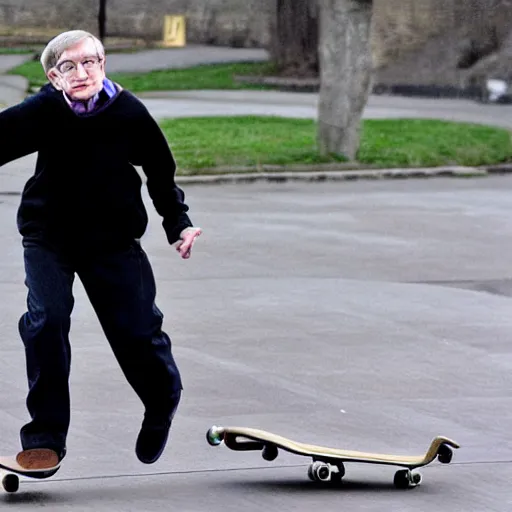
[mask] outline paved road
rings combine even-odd
[[[107,58],[107,68],[109,72],[145,72],[156,70],[187,67],[205,64],[210,64],[240,62],[260,62],[268,60],[268,54],[265,50],[257,48],[235,48],[199,45],[189,45],[183,48],[149,50],[132,53],[108,53]]]
[[[4,73],[15,67],[20,65],[31,58],[31,55],[25,54],[21,55],[0,55],[0,73]]]
[[[133,450],[142,410],[114,361],[79,281],[76,285],[72,335],[73,354],[72,391],[74,410],[66,463],[54,480],[24,484],[18,496],[0,495],[0,501],[22,511],[45,505],[53,511],[155,511],[170,508],[191,511],[331,510],[508,512],[512,505],[512,411],[512,274],[510,258],[512,251],[512,177],[479,179],[303,184],[299,183],[210,186],[189,186],[186,190],[194,221],[206,230],[191,261],[181,261],[165,242],[159,220],[147,202],[152,221],[143,242],[152,260],[159,285],[158,304],[164,312],[184,378],[185,394],[168,449],[156,466],[144,466],[136,461]],[[392,486],[393,468],[347,465],[346,485],[337,490],[322,489],[306,480],[306,460],[283,454],[273,463],[266,462],[256,453],[236,453],[208,446],[203,436],[211,424],[237,424],[265,428],[301,440],[327,445],[388,452],[421,453],[435,434],[451,436],[462,444],[451,466],[432,465],[424,470],[424,484],[411,492],[396,491]],[[26,420],[23,352],[15,326],[25,302],[20,244],[14,223],[18,196],[0,196],[0,278],[2,342],[0,346],[0,453],[16,449],[19,424]]]
[[[236,115],[272,115],[301,118],[317,118],[318,94],[243,90],[241,91],[181,91],[144,93],[139,95],[153,114],[158,117],[209,116]],[[392,96],[376,96],[371,96],[364,112],[364,118],[424,118],[460,121],[512,128],[512,106],[486,105],[464,100],[412,98]]]
[[[21,64],[30,58],[30,55],[0,55],[0,110],[5,107],[16,104],[22,100],[27,87],[27,81],[22,77],[18,76],[4,75],[7,71]]]

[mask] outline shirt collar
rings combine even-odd
[[[63,90],[63,95],[66,101],[73,111],[78,115],[83,114],[90,113],[97,109],[99,101],[102,95],[106,95],[107,101],[113,97],[116,94],[117,90],[113,82],[106,77],[103,81],[103,86],[102,90],[87,101],[75,101],[70,99]]]

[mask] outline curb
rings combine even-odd
[[[264,172],[228,173],[212,175],[180,176],[175,177],[177,183],[186,185],[197,184],[252,183],[264,181],[273,182],[303,181],[308,182],[343,181],[370,180],[423,178],[448,177],[468,178],[479,177],[485,177],[497,174],[507,174],[512,173],[512,164],[496,165],[473,167],[450,166],[446,167],[426,168],[361,169],[357,170],[304,171]]]
[[[457,166],[432,168],[388,169],[321,171],[302,171],[266,172],[230,173],[214,175],[176,176],[175,182],[179,185],[211,185],[252,183],[265,181],[271,183],[284,183],[290,181],[315,182],[325,182],[330,181],[335,182],[368,180],[434,178],[467,178],[488,177],[494,175],[501,175],[512,174],[512,163],[477,167],[463,167]],[[0,196],[20,196],[22,191],[0,191]],[[141,176],[144,182],[145,178]]]

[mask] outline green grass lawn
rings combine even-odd
[[[215,89],[231,89],[256,88],[261,89],[262,87],[234,82],[233,75],[254,75],[271,73],[273,69],[272,63],[235,63],[233,64],[223,64],[196,66],[191,68],[156,71],[145,73],[107,73],[108,77],[134,93],[149,91],[168,90]],[[8,73],[25,76],[28,80],[30,88],[43,86],[47,81],[39,61],[28,61],[13,69]]]
[[[197,174],[207,168],[209,173],[221,166],[245,166],[310,164],[344,161],[340,156],[322,157],[317,153],[316,138],[316,123],[312,120],[249,116],[234,117],[188,118],[170,119],[160,122],[177,161],[180,174]],[[430,167],[446,165],[478,166],[512,161],[512,148],[511,133],[506,130],[477,125],[431,120],[365,120],[362,124],[362,138],[357,163],[379,167]]]

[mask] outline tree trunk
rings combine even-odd
[[[318,17],[317,0],[276,0],[275,20],[272,25],[272,38],[270,50],[271,58],[277,65],[280,74],[284,75],[301,77],[318,75]]]
[[[340,154],[352,160],[356,157],[359,146],[361,117],[371,91],[373,66],[371,48],[371,25],[373,6],[372,0],[319,0],[320,10],[320,88],[318,118],[318,145],[321,154]]]
[[[106,34],[106,1],[108,0],[99,0],[98,24],[99,32],[99,39],[103,42],[105,38]]]

